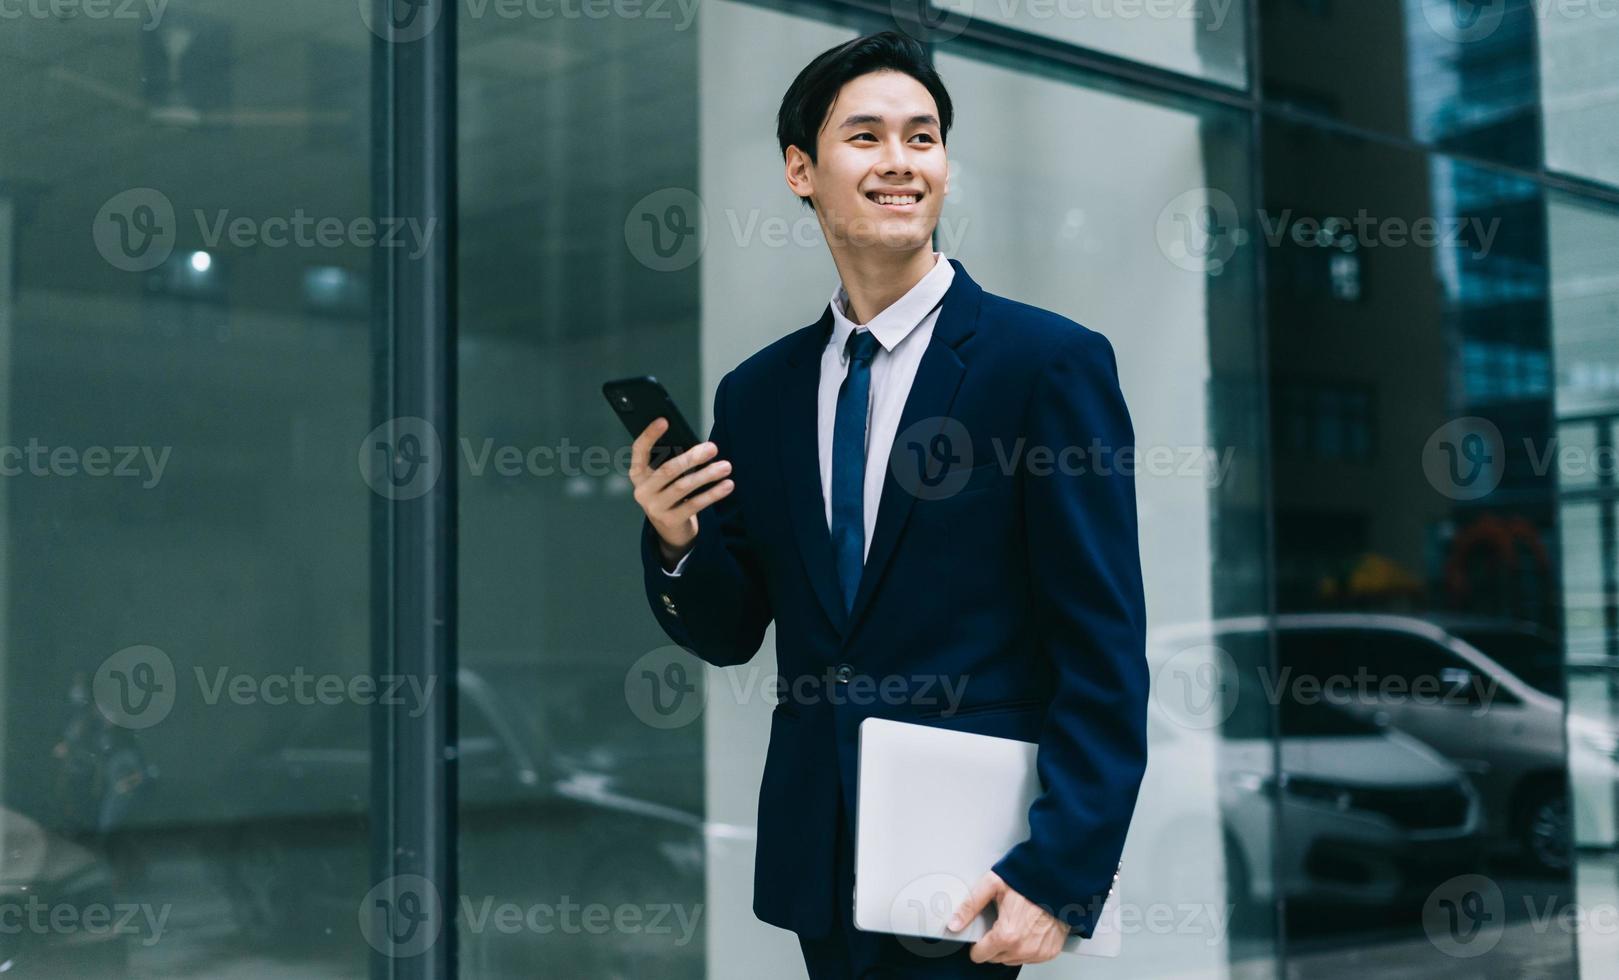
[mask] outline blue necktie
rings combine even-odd
[[[866,456],[866,429],[870,384],[870,364],[879,345],[870,330],[858,330],[850,333],[845,346],[850,366],[837,396],[832,455],[832,535],[838,576],[841,584],[846,612],[852,609],[864,563],[864,520],[863,505]]]

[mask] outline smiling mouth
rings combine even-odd
[[[899,194],[889,194],[881,192],[867,192],[866,197],[875,203],[888,209],[902,212],[910,210],[918,205],[923,195],[915,192]]]

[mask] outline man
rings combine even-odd
[[[777,117],[788,186],[817,214],[842,282],[819,321],[768,345],[719,381],[710,440],[652,470],[649,452],[667,421],[656,420],[634,442],[631,477],[643,513],[641,552],[652,611],[672,640],[720,668],[749,661],[773,620],[785,696],[774,712],[759,805],[754,908],[760,919],[797,932],[811,977],[1015,977],[1020,965],[1051,959],[1071,931],[1089,938],[1115,874],[1146,761],[1144,619],[1133,482],[1120,466],[1056,466],[1079,450],[1115,455],[1134,446],[1111,346],[1103,337],[1060,316],[987,293],[930,245],[949,183],[945,144],[953,113],[945,86],[914,39],[891,32],[860,38],[822,53],[792,82]],[[1041,794],[1029,811],[1030,836],[989,869],[951,923],[956,930],[992,902],[998,917],[989,936],[948,953],[852,926],[852,837],[858,725],[871,715],[1037,742]]]

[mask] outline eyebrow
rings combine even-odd
[[[840,128],[847,128],[859,125],[881,125],[884,121],[882,117],[870,114],[852,114],[841,123]],[[938,120],[933,114],[921,114],[910,117],[907,123],[917,125],[939,125]]]

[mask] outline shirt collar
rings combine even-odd
[[[891,351],[911,333],[935,308],[948,290],[954,277],[954,269],[942,252],[934,251],[935,265],[907,293],[863,326],[869,329],[886,351]],[[828,342],[838,351],[840,359],[849,335],[858,327],[846,315],[847,294],[840,281],[830,302],[833,319],[833,330]]]

